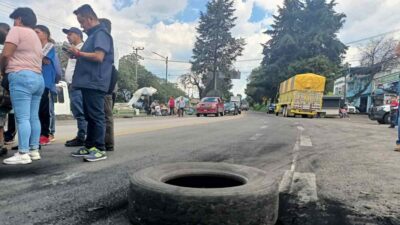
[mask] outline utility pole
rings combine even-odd
[[[347,76],[350,76],[350,66],[348,63],[347,68],[347,74],[345,74],[344,85],[344,99],[346,105],[347,99]]]
[[[168,66],[169,58],[168,56],[164,56],[156,52],[151,52],[154,54],[164,59],[166,64],[166,69],[165,73],[166,79],[166,85],[168,82]]]
[[[143,59],[144,58],[138,55],[138,51],[140,51],[144,50],[144,47],[133,47],[133,49],[135,52],[136,59],[135,70],[135,77],[136,77],[135,81],[137,86],[138,86],[138,69],[139,59]]]

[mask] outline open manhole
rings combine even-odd
[[[225,188],[241,186],[247,183],[243,178],[238,176],[234,176],[210,175],[205,174],[203,175],[189,175],[183,176],[167,179],[164,183],[171,185],[182,187],[195,188]]]

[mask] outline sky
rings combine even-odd
[[[192,55],[192,51],[196,38],[196,30],[200,13],[206,10],[207,0],[55,0],[0,0],[0,22],[13,23],[7,16],[18,6],[31,7],[37,15],[39,23],[49,27],[53,37],[56,41],[63,41],[67,40],[61,29],[73,26],[80,27],[72,12],[82,4],[91,4],[99,17],[109,18],[113,24],[112,34],[120,56],[130,53],[133,47],[144,47],[144,50],[139,53],[145,58],[141,63],[150,71],[158,76],[165,78],[165,64],[160,56],[155,55],[154,52],[179,62],[169,62],[169,81],[176,82],[178,76],[191,71],[189,61]],[[247,43],[243,52],[243,56],[239,57],[235,65],[236,69],[241,70],[242,79],[233,81],[234,86],[232,90],[233,94],[244,94],[248,76],[253,69],[260,65],[262,57],[262,44],[268,41],[269,37],[264,33],[273,22],[272,16],[277,13],[278,7],[282,5],[283,0],[235,0],[234,4],[237,21],[237,25],[232,31],[233,37],[244,38]],[[344,27],[338,34],[342,42],[346,43],[394,30],[400,29],[400,0],[336,0],[337,4],[335,8],[337,12],[345,13],[347,17]],[[352,44],[345,58],[354,65],[359,58],[359,49],[363,42]]]

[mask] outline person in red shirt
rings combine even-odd
[[[391,123],[389,128],[395,128],[395,127],[397,124],[397,114],[399,103],[397,99],[397,97],[392,97],[392,99],[390,105],[390,113]]]
[[[171,96],[169,100],[170,115],[175,115],[175,100],[173,96]]]

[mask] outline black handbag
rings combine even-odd
[[[9,83],[8,74],[4,74],[1,81],[1,85],[5,90],[9,91]]]

